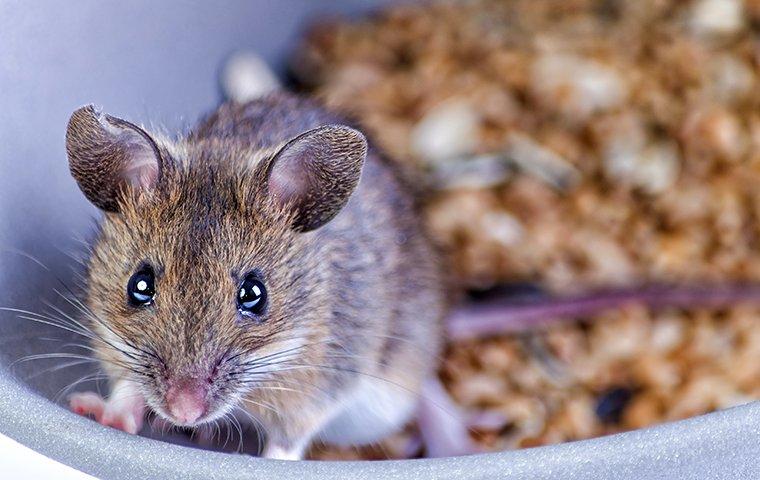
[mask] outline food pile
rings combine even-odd
[[[336,19],[313,26],[291,63],[298,83],[330,105],[356,118],[420,189],[428,232],[446,254],[452,278],[469,290],[501,284],[531,284],[558,294],[648,282],[699,283],[760,280],[760,0],[468,0],[395,5],[361,20]],[[760,398],[760,310],[740,305],[728,310],[674,310],[655,313],[636,306],[533,333],[450,344],[440,377],[463,410],[486,412],[485,418],[473,419],[473,437],[486,450],[512,449],[587,438],[700,414]],[[414,427],[367,451],[318,450],[312,453],[318,458],[381,458],[399,456],[413,443]]]

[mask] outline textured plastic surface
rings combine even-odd
[[[63,253],[79,249],[77,239],[87,235],[98,213],[87,203],[68,174],[63,142],[66,120],[74,109],[90,101],[103,106],[110,112],[135,121],[154,122],[172,130],[187,126],[219,101],[216,85],[217,70],[225,56],[238,49],[255,50],[276,66],[285,57],[304,19],[318,13],[366,10],[379,1],[344,1],[316,2],[309,0],[230,2],[91,2],[0,2],[0,305],[42,311],[44,301],[58,303],[54,289],[61,287],[55,277],[70,285],[74,262]],[[102,478],[318,478],[516,478],[625,479],[657,478],[700,479],[760,478],[760,402],[652,429],[559,446],[460,458],[414,461],[332,463],[268,461],[242,455],[211,453],[123,434],[76,416],[50,401],[65,386],[91,371],[86,365],[44,373],[54,363],[22,363],[12,369],[23,382],[15,380],[5,367],[23,355],[56,351],[73,337],[0,311],[0,432],[54,459]],[[49,268],[50,272],[14,251],[29,253]]]
[[[429,460],[371,462],[289,462],[265,460],[249,456],[205,452],[129,435],[97,425],[26,391],[16,383],[3,378],[0,382],[0,429],[5,434],[55,459],[101,478],[143,479],[148,478],[221,479],[295,478],[332,480],[365,478],[400,479],[558,479],[755,479],[760,478],[760,402],[680,422],[603,438],[554,446],[492,454]]]

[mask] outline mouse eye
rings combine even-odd
[[[143,267],[131,276],[127,287],[128,301],[134,306],[144,306],[149,305],[153,301],[155,294],[155,277],[152,268],[148,267]]]
[[[267,297],[266,289],[262,281],[253,274],[249,274],[240,285],[237,296],[237,305],[240,312],[244,314],[250,314],[259,315],[263,312],[266,305]]]

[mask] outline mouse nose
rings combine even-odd
[[[205,414],[208,406],[206,398],[207,393],[205,389],[199,385],[187,384],[170,387],[166,394],[166,399],[168,410],[171,415],[178,423],[187,425],[192,424]]]

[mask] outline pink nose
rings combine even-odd
[[[166,394],[166,400],[169,412],[179,424],[192,424],[196,421],[205,413],[208,406],[206,398],[206,391],[202,387],[194,385],[182,385],[170,387]]]

